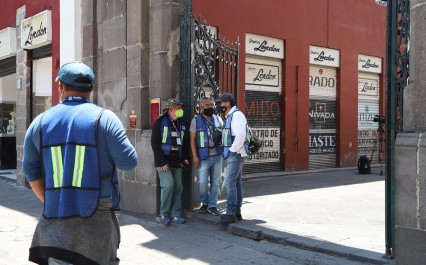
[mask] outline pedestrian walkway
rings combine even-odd
[[[377,264],[394,264],[393,260],[382,258],[385,252],[385,185],[384,176],[380,175],[380,167],[374,167],[370,175],[362,175],[354,168],[312,172],[314,171],[291,173],[281,172],[272,177],[249,176],[243,179],[244,197],[242,212],[244,221],[231,224],[228,229],[234,233],[258,240],[265,239],[306,249],[342,256],[361,261]],[[198,218],[213,223],[218,223],[219,218],[208,214],[193,213],[194,218]],[[222,210],[226,208],[226,200],[220,200],[218,205]]]
[[[385,252],[385,197],[384,190],[385,186],[384,177],[380,175],[380,167],[374,167],[370,175],[359,175],[356,168],[344,169],[335,169],[326,171],[286,172],[282,172],[245,176],[243,183],[245,192],[242,213],[244,221],[231,224],[227,229],[232,233],[256,240],[266,239],[278,243],[327,254],[336,255],[371,264],[395,264],[394,261],[382,258]],[[189,222],[201,221],[216,225],[219,232],[219,217],[190,211],[187,215]],[[16,171],[4,170],[0,172],[0,178],[12,181],[16,180]],[[36,218],[39,213],[39,209],[33,209],[29,205],[25,212]],[[227,204],[223,198],[219,201],[218,208],[224,210]],[[31,233],[27,231],[26,237],[30,237]],[[32,201],[34,195],[30,192]]]

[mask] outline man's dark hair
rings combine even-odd
[[[232,108],[233,107],[237,104],[235,104],[235,100],[234,99],[230,99],[229,102]]]
[[[66,91],[70,91],[85,92],[91,92],[93,88],[94,87],[88,87],[90,88],[85,87],[81,87],[70,85],[63,83],[62,83],[64,87],[65,92]],[[79,80],[79,82],[84,82],[84,80]],[[90,80],[89,81],[90,83]]]

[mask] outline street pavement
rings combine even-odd
[[[244,188],[245,192],[242,213],[245,220],[231,225],[224,229],[218,225],[219,217],[195,212],[187,212],[188,223],[184,225],[175,225],[165,227],[155,222],[155,216],[133,216],[121,213],[120,220],[123,239],[119,252],[123,264],[304,264],[346,264],[394,264],[394,261],[382,258],[385,248],[384,176],[379,176],[380,168],[373,168],[373,174],[361,175],[354,169],[303,172],[291,173],[279,172],[266,177],[252,175],[244,177]],[[0,264],[31,264],[26,261],[33,231],[42,208],[32,191],[13,184],[13,172],[0,172],[0,207]],[[225,207],[223,197],[218,206],[223,211]]]

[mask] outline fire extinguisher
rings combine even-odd
[[[136,128],[137,126],[137,116],[138,115],[134,114],[134,110],[132,110],[132,114],[129,115],[129,122],[130,128]]]

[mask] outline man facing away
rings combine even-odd
[[[242,167],[248,152],[247,127],[247,121],[244,114],[239,110],[237,109],[233,95],[229,93],[223,93],[217,101],[221,105],[217,107],[217,112],[225,114],[224,127],[222,134],[223,156],[226,160],[225,183],[227,193],[226,214],[221,215],[220,221],[221,225],[227,225],[230,223],[234,223],[236,220],[241,221],[242,219],[241,210],[243,198],[242,175]]]
[[[181,197],[183,189],[182,180],[182,168],[189,165],[188,159],[189,143],[189,137],[187,131],[187,125],[183,118],[183,104],[176,98],[172,98],[167,101],[167,108],[164,112],[155,122],[152,129],[151,144],[154,155],[155,166],[159,175],[161,189],[160,208],[160,213],[161,221],[164,225],[168,225],[172,222],[182,224],[186,222],[185,218],[182,215]]]
[[[214,215],[219,215],[217,208],[217,203],[219,191],[222,162],[221,154],[223,149],[221,145],[221,138],[215,139],[218,134],[216,133],[221,131],[223,124],[222,118],[214,114],[213,101],[208,98],[202,98],[199,103],[201,114],[193,118],[190,127],[190,133],[191,147],[194,165],[198,168],[199,198],[202,205],[199,210],[203,213],[208,212]],[[210,191],[209,188],[209,176],[210,178]]]
[[[61,103],[53,107],[36,117],[27,130],[24,143],[23,171],[36,195],[44,204],[43,214],[37,225],[30,250],[29,260],[38,264],[61,264],[112,265],[118,264],[117,251],[120,240],[119,225],[115,213],[119,208],[119,193],[117,169],[131,170],[138,164],[136,151],[129,141],[120,120],[112,112],[92,104],[89,100],[95,81],[94,73],[88,66],[80,62],[70,62],[62,66],[56,79],[59,83],[59,92]]]

